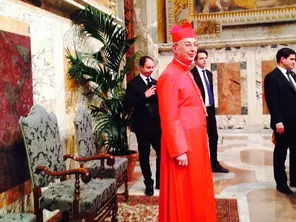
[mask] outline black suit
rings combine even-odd
[[[296,185],[296,117],[296,92],[288,80],[281,71],[280,69],[276,68],[265,77],[264,84],[265,96],[268,108],[270,112],[271,118],[270,126],[274,130],[275,134],[275,139],[276,143],[274,151],[274,175],[277,185],[287,184],[287,178],[285,170],[285,162],[288,146],[290,151],[290,182],[292,185]],[[276,133],[276,124],[282,122],[284,126],[284,133],[280,134]],[[295,82],[296,80],[294,75]]]
[[[218,136],[216,119],[215,112],[215,106],[213,105],[214,106],[207,107],[206,106],[208,115],[207,118],[207,127],[209,143],[210,156],[212,167],[216,165],[218,163],[217,156],[217,150]],[[202,95],[203,101],[204,103],[205,101],[205,90],[200,76],[196,67],[194,67],[191,71],[193,75],[194,79],[200,90]],[[213,73],[208,70],[206,70],[206,74],[209,81],[210,86],[213,97],[214,97],[213,88]]]
[[[132,125],[132,131],[135,132],[138,144],[138,148],[140,161],[141,170],[145,180],[144,182],[147,186],[153,184],[153,180],[151,178],[151,173],[149,161],[150,151],[150,144],[155,150],[157,155],[156,182],[156,186],[160,185],[159,184],[159,178],[160,156],[160,143],[161,135],[160,120],[158,108],[158,98],[156,94],[148,98],[145,97],[145,92],[148,88],[147,84],[146,84],[139,74],[132,80],[128,83],[126,92],[125,103],[126,108],[133,108]],[[152,85],[156,85],[157,81],[150,77],[152,81]]]

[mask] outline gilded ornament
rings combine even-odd
[[[178,19],[179,15],[181,14],[182,10],[186,9],[188,6],[188,1],[186,0],[174,0],[174,19],[175,23],[180,24],[180,21]]]

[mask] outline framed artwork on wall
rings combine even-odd
[[[282,7],[291,6],[296,4],[296,0],[268,0],[270,1],[264,0],[194,0],[194,6],[195,14],[203,13],[224,12],[229,12],[242,11],[249,10],[264,9]]]
[[[29,170],[27,161],[25,148],[18,122],[20,117],[28,114],[33,103],[33,87],[31,53],[31,41],[30,36],[6,31],[0,27],[0,72],[1,76],[0,83],[0,95],[1,99],[0,106],[0,165],[1,169],[0,178],[0,194],[18,186],[24,183],[30,179]],[[9,21],[0,18],[0,21]],[[22,30],[22,27],[18,26],[19,30]]]
[[[174,23],[181,24],[185,21],[190,21],[193,25],[198,39],[220,39],[225,27],[229,26],[242,28],[246,25],[260,25],[256,28],[261,29],[260,24],[270,27],[275,23],[281,22],[285,25],[292,22],[296,23],[296,0],[215,0],[181,0],[177,1],[171,0],[167,0],[167,41],[171,42],[169,33],[169,29]],[[228,34],[224,38],[234,38]],[[275,30],[266,30],[267,34]],[[253,28],[248,26],[246,29]],[[282,33],[274,33],[278,35]]]

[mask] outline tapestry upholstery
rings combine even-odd
[[[100,164],[101,166],[100,160],[91,160],[93,161],[88,161],[84,163],[84,168],[88,169],[89,173],[90,173],[92,178],[98,177],[96,176],[98,175],[100,168]],[[106,167],[106,163],[104,166]]]
[[[106,179],[102,180],[94,179],[85,185],[82,181],[80,184],[80,212],[91,212],[102,207],[102,204],[106,201],[115,193],[116,189],[116,179]],[[62,211],[72,211],[72,205],[74,198],[74,180],[67,180],[62,182],[58,183],[44,191],[42,197],[39,199],[40,207],[52,211],[58,209]]]
[[[34,214],[20,213],[10,213],[8,214],[0,214],[0,222],[20,222],[18,221],[27,222],[35,222],[36,220],[36,216]]]
[[[53,171],[64,171],[66,167],[61,154],[62,149],[62,145],[60,139],[58,124],[56,116],[52,113],[48,113],[42,106],[38,105],[33,105],[31,110],[27,117],[20,117],[20,125],[24,139],[30,171],[31,176],[34,188],[39,186],[43,187],[54,181],[58,177],[54,177],[44,174],[43,172],[38,175],[34,173],[36,167],[42,165]]]
[[[104,178],[116,178],[125,171],[127,170],[128,166],[128,162],[127,158],[121,157],[115,157],[115,162],[113,166],[114,167],[111,167],[107,166],[105,171],[104,174]]]
[[[74,119],[74,124],[76,133],[78,153],[80,157],[87,157],[95,155],[96,151],[93,140],[92,121],[92,117],[85,107],[80,107]],[[128,162],[127,158],[121,157],[115,157],[115,164],[112,166],[105,166],[105,170],[104,175],[105,178],[115,178],[122,173],[127,169]],[[94,176],[98,174],[100,163],[99,161],[89,161],[85,163],[85,167],[90,170],[91,175]]]
[[[75,117],[74,120],[75,129],[77,138],[78,152],[79,157],[83,157],[83,158],[95,155],[95,153],[93,141],[92,136],[93,136],[92,131],[92,121],[91,116],[88,112],[85,107],[80,107],[78,112]]]

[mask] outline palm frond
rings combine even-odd
[[[125,27],[115,23],[112,16],[102,12],[93,7],[87,7],[78,14],[73,21],[74,25],[75,24],[81,25],[82,31],[86,34],[100,41],[104,45],[99,51],[94,54],[94,57],[99,61],[103,63],[112,70],[117,73],[120,67],[122,59],[134,43],[137,38],[128,38],[128,32]]]
[[[73,23],[81,26],[83,32],[89,36],[93,37],[101,42],[105,45],[109,44],[112,35],[119,25],[114,22],[114,18],[111,16],[91,6],[89,6],[82,10],[72,19]]]

